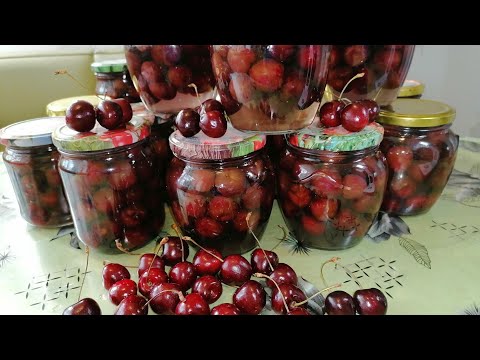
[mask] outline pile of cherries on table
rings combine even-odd
[[[105,265],[102,273],[104,286],[112,303],[116,305],[115,315],[147,315],[149,306],[155,314],[174,315],[260,315],[266,306],[268,297],[265,286],[271,289],[271,308],[276,314],[299,315],[312,315],[311,311],[307,310],[306,295],[299,286],[297,274],[289,265],[280,262],[276,252],[256,248],[251,254],[250,262],[243,256],[235,254],[223,258],[219,252],[213,249],[204,248],[197,251],[191,262],[185,260],[189,254],[189,247],[184,238],[170,236],[161,241],[164,245],[161,257],[151,252],[141,255],[138,267],[138,286],[126,267],[117,263],[109,263]],[[362,289],[356,291],[353,297],[343,291],[335,291],[329,294],[325,300],[323,312],[332,315],[349,314],[382,315],[386,313],[387,303],[384,294],[379,289]],[[101,310],[96,301],[90,298],[85,298],[64,310],[64,315],[101,315]],[[224,285],[236,287],[231,303],[222,303],[210,308],[222,295]],[[263,285],[260,281],[253,280],[251,276],[267,279]]]

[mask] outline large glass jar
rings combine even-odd
[[[454,167],[459,141],[458,136],[454,134],[450,128],[456,114],[455,109],[443,103],[431,100],[411,99],[398,99],[387,109],[382,110],[378,121],[383,123],[385,130],[385,135],[380,147],[385,155],[390,169],[388,183],[382,208],[386,212],[397,215],[415,215],[427,212],[435,203],[441,194]]]
[[[52,143],[51,134],[56,127],[66,123],[63,117],[48,117],[23,121],[8,126],[0,130],[0,142],[7,147],[3,154],[4,162],[16,195],[22,217],[30,224],[42,227],[60,227],[73,223],[58,170],[58,160],[59,154],[56,148]]]
[[[95,75],[96,79],[96,84],[95,93],[99,96],[104,97],[106,96],[112,99],[123,98],[127,99],[131,103],[135,103],[141,101],[138,93],[134,86],[124,58],[119,60],[108,60],[100,62],[95,62],[91,64],[91,68]]]
[[[309,127],[306,132],[290,135],[287,146],[280,159],[277,176],[278,200],[286,223],[298,241],[306,246],[326,250],[339,250],[351,247],[359,243],[367,232],[380,208],[386,185],[387,173],[385,158],[378,148],[383,132],[382,127],[376,123],[372,123],[359,133],[331,132],[336,130],[318,128],[313,126]]]
[[[414,53],[415,45],[334,45],[331,51],[329,60],[328,89],[326,93],[330,99],[337,98],[347,83],[357,74],[364,73],[363,77],[353,80],[346,89],[343,96],[352,101],[363,99],[373,99],[381,106],[387,106],[396,99],[400,88],[406,78]]]
[[[165,218],[164,202],[161,197],[164,182],[159,177],[154,166],[154,158],[149,140],[150,128],[143,118],[134,116],[125,129],[109,131],[98,125],[91,132],[85,133],[78,133],[64,126],[54,132],[53,139],[61,154],[59,168],[69,202],[77,234],[82,243],[94,249],[105,252],[117,252],[116,239],[128,251],[141,247],[156,237],[162,229]]]
[[[311,124],[319,107],[322,96],[326,85],[330,45],[213,45],[211,49],[212,53],[212,64],[220,99],[234,127],[243,131],[273,134],[289,133],[302,129]]]
[[[209,138],[200,133],[190,138],[185,138],[176,130],[170,137],[170,145],[175,156],[172,161],[167,172],[167,189],[170,199],[172,212],[175,220],[185,234],[190,236],[204,246],[217,249],[224,255],[245,253],[255,247],[257,243],[251,233],[252,231],[260,240],[266,227],[273,206],[274,190],[274,176],[273,169],[267,154],[263,149],[266,140],[264,135],[249,136],[234,129],[229,126],[226,135],[218,139]]]
[[[157,116],[163,119],[168,119],[184,108],[194,108],[207,99],[214,97],[215,83],[212,72],[208,45],[125,45],[125,55],[129,71],[142,100],[148,109]]]

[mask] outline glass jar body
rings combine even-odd
[[[362,240],[373,222],[380,208],[385,189],[387,177],[387,170],[384,155],[375,147],[358,151],[347,152],[315,151],[302,149],[289,145],[280,158],[277,177],[278,199],[283,216],[289,228],[294,234],[297,240],[306,246],[326,250],[340,250],[354,246]]]
[[[72,223],[72,218],[70,214],[69,207],[64,191],[60,175],[58,171],[58,162],[59,154],[54,145],[45,145],[27,148],[19,147],[7,146],[3,154],[4,162],[16,195],[22,217],[30,224],[41,227],[61,227]]]
[[[127,99],[131,103],[135,103],[141,101],[137,91],[134,86],[133,82],[127,70],[123,72],[115,72],[105,73],[97,72],[95,73],[96,79],[96,85],[95,92],[97,95],[102,97],[106,96],[112,99],[123,98]]]
[[[274,174],[272,165],[266,152],[262,149],[241,158],[229,159],[221,161],[189,161],[185,159],[173,158],[167,171],[167,188],[172,212],[176,222],[185,234],[195,239],[203,246],[214,248],[218,250],[225,256],[231,254],[242,254],[254,248],[257,244],[248,227],[260,240],[267,225],[272,210],[274,195]]]
[[[412,128],[390,125],[384,125],[384,137],[380,146],[386,157],[390,171],[387,188],[381,210],[393,215],[415,215],[427,212],[435,203],[441,194],[449,178],[455,163],[459,141],[457,136],[451,130],[449,125],[426,128]]]
[[[75,153],[62,151],[59,163],[60,171],[70,205],[74,222],[78,237],[83,243],[91,248],[105,252],[118,252],[116,241],[127,251],[141,247],[156,237],[162,229],[165,219],[164,203],[161,197],[163,182],[155,171],[152,151],[149,141],[146,139],[130,145],[108,150]]]

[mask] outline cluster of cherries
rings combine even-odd
[[[351,132],[358,132],[365,128],[370,123],[374,121],[378,117],[380,110],[379,106],[375,101],[367,99],[359,100],[346,104],[344,100],[340,99],[324,103],[319,110],[320,123],[325,127],[336,127],[341,125],[347,130]]]
[[[176,127],[184,137],[192,137],[201,131],[209,137],[214,138],[222,137],[227,132],[227,122],[223,105],[219,101],[212,99],[208,99],[201,104],[200,108],[196,110],[189,108],[181,110],[176,117],[175,122]]]
[[[100,102],[96,108],[90,103],[84,100],[77,100],[68,107],[65,118],[67,126],[71,129],[80,132],[87,132],[93,129],[97,121],[103,127],[109,130],[124,128],[128,122],[132,119],[133,111],[131,106],[127,99],[123,98],[119,98],[117,99],[107,100],[105,99]]]
[[[272,310],[278,314],[297,315],[311,315],[306,306],[309,299],[299,287],[297,274],[289,265],[279,262],[279,257],[275,252],[257,248],[251,254],[250,262],[239,254],[228,255],[224,259],[220,252],[212,248],[199,248],[191,262],[185,260],[189,253],[188,240],[197,245],[190,237],[169,236],[163,239],[160,244],[164,248],[161,257],[154,253],[145,253],[140,258],[138,269],[139,284],[132,280],[128,269],[121,264],[109,263],[105,265],[102,274],[104,287],[108,292],[110,301],[116,305],[115,315],[148,315],[148,307],[157,314],[194,315],[259,315],[267,303],[267,293],[261,283],[250,278],[266,278],[265,285],[272,290],[271,301]],[[350,314],[351,307],[360,314],[385,314],[387,306],[385,296],[377,289],[357,290],[353,298],[343,291],[332,292],[327,298],[326,309],[327,314]],[[101,310],[96,301],[90,298],[85,298],[64,310],[64,315],[101,315]],[[238,287],[233,295],[231,303],[222,303],[210,309],[210,305],[219,299],[223,291],[223,285]],[[167,274],[166,266],[170,267]]]

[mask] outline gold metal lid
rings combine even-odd
[[[98,105],[101,99],[94,95],[90,95],[86,96],[80,96],[65,98],[54,101],[50,103],[46,106],[46,112],[48,116],[65,116],[67,108],[75,101],[80,100],[84,100],[90,102],[94,107]]]
[[[400,98],[411,97],[421,95],[423,94],[425,87],[425,86],[422,82],[415,80],[405,80],[405,81],[399,91],[398,96]]]
[[[452,107],[439,101],[420,99],[397,99],[392,104],[387,107],[383,108],[380,112],[377,122],[384,124],[401,126],[406,127],[434,127],[452,123],[456,115],[456,110]]]

